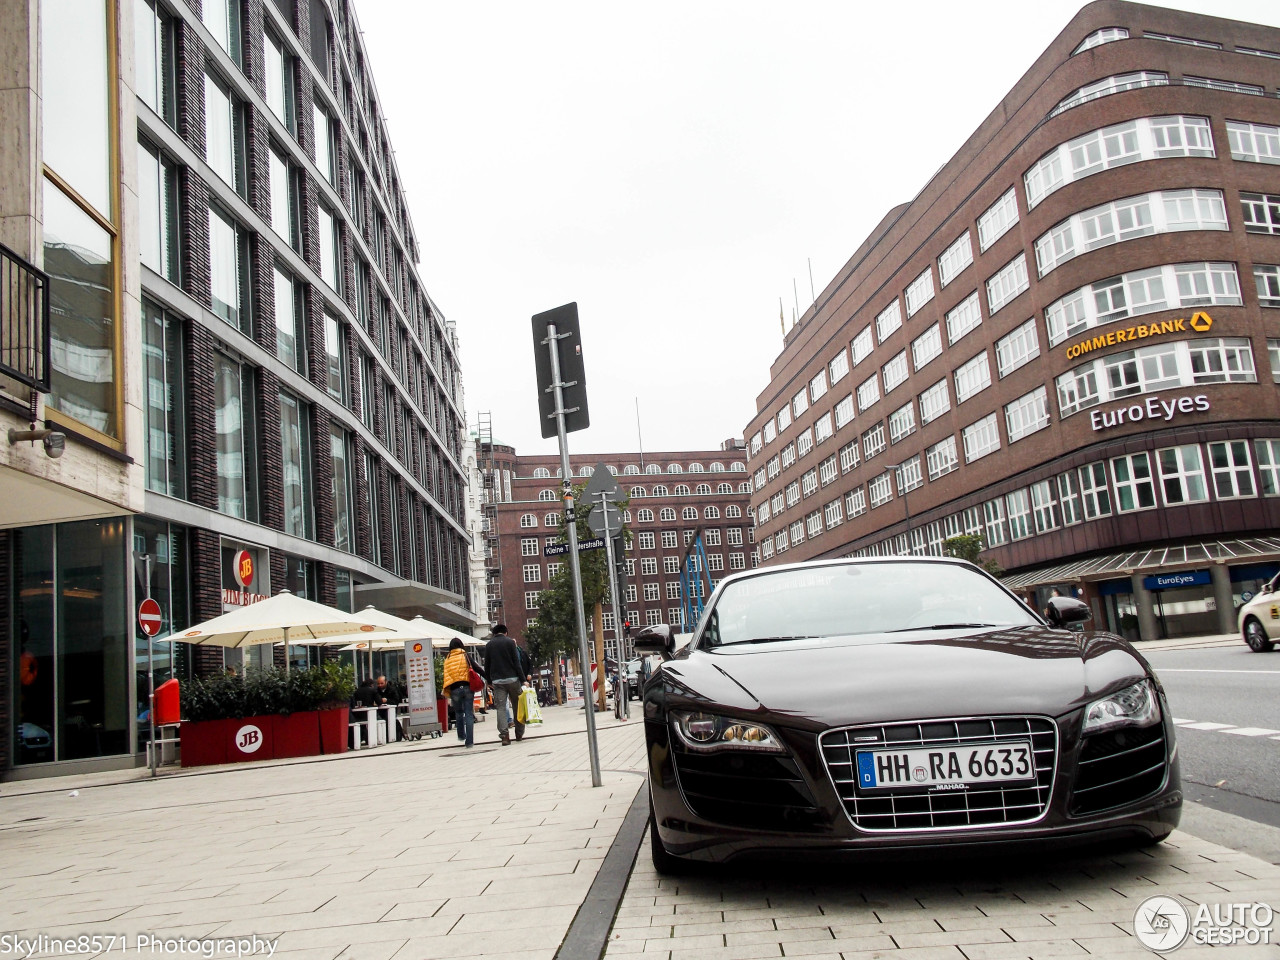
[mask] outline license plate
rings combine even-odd
[[[856,753],[858,786],[862,789],[874,789],[955,785],[958,789],[967,784],[1015,782],[1033,780],[1036,775],[1033,750],[1029,741],[1007,741],[932,748],[860,751]]]

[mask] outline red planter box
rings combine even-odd
[[[181,762],[183,767],[269,759],[274,759],[274,716],[259,716],[214,721],[184,722],[180,728]]]
[[[444,698],[437,698],[437,713],[442,732],[446,732],[450,729],[449,718],[449,700]]]
[[[305,711],[286,715],[277,715],[272,718],[272,746],[274,758],[279,759],[319,755],[321,751],[319,713],[315,711]]]
[[[348,747],[349,708],[345,706],[334,709],[319,711],[318,716],[320,751],[326,755],[345,752]]]

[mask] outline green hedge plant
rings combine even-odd
[[[287,672],[280,668],[253,669],[242,675],[218,675],[206,678],[194,677],[180,684],[182,718],[193,721],[227,719],[328,709],[347,705],[355,688],[354,668],[335,662],[327,662],[319,666]]]

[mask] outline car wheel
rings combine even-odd
[[[1244,640],[1252,651],[1262,653],[1272,650],[1274,643],[1270,640],[1261,624],[1256,618],[1250,617],[1244,625]]]
[[[651,808],[649,822],[649,827],[651,846],[651,855],[653,866],[659,875],[668,876],[675,876],[688,872],[688,866],[686,862],[668,852],[659,835]]]

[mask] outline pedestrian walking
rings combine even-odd
[[[508,706],[509,700],[514,713],[522,690],[522,680],[531,680],[532,666],[527,654],[508,634],[505,624],[498,623],[493,629],[493,633],[486,644],[484,656],[487,678],[494,696],[494,706],[497,716],[499,737],[503,745],[510,745]],[[523,740],[525,725],[520,719],[517,711],[514,722],[516,741]]]
[[[449,652],[444,661],[442,680],[443,691],[449,696],[454,717],[458,739],[464,741],[467,748],[474,746],[474,697],[470,681],[472,670],[484,676],[484,672],[467,655],[462,639],[455,638],[450,641]]]

